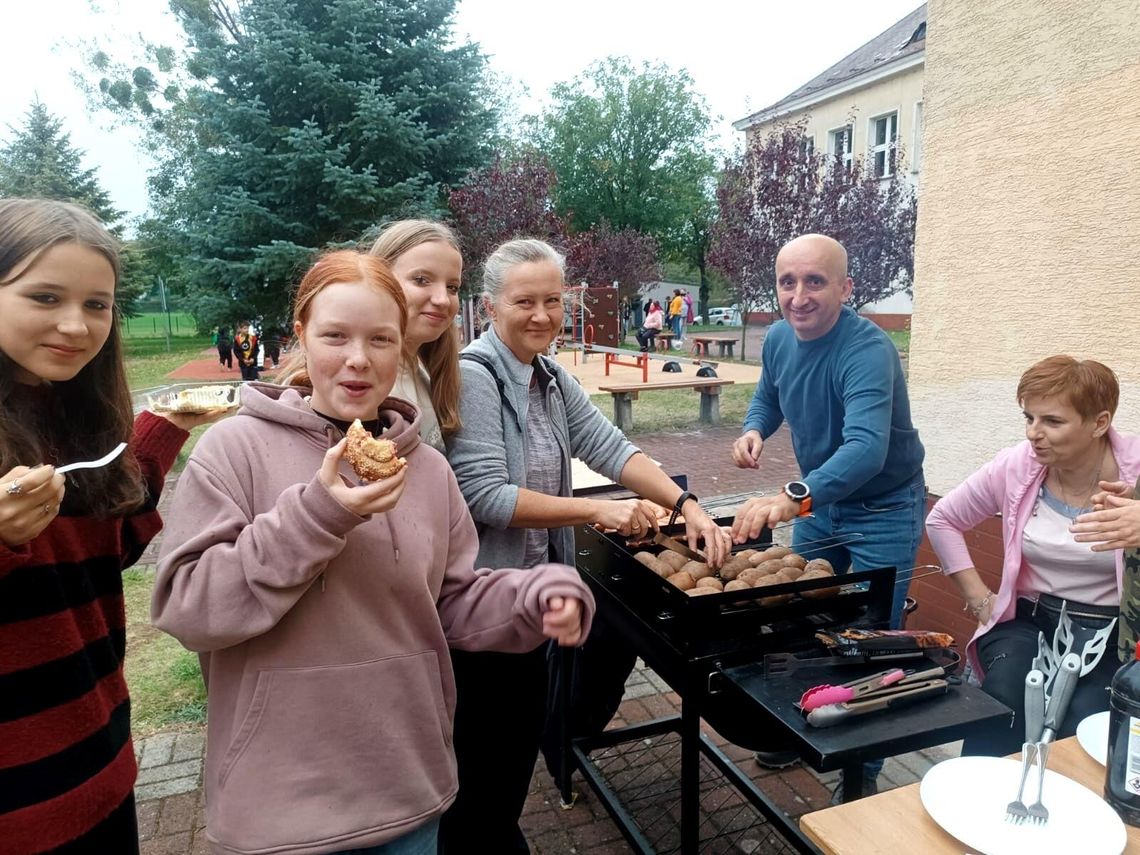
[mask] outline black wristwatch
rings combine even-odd
[[[689,500],[699,501],[696,495],[686,489],[680,495],[676,501],[672,510],[669,525],[671,526],[675,523],[678,516],[682,514],[682,506]]]
[[[801,505],[810,498],[811,494],[810,488],[804,481],[792,481],[785,484],[783,488],[784,494],[793,501]]]

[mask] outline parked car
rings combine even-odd
[[[742,322],[738,308],[735,306],[730,307],[713,307],[709,309],[709,319],[707,323],[711,325],[719,325],[740,326]],[[693,322],[699,324],[703,322],[701,316],[696,316]]]

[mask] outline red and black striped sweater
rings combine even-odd
[[[132,447],[147,483],[148,497],[142,509],[127,518],[58,517],[30,543],[11,549],[0,543],[0,851],[26,853],[51,849],[83,834],[103,820],[131,794],[137,772],[130,733],[130,708],[124,676],[125,616],[121,571],[135,562],[162,526],[156,507],[165,477],[189,434],[161,418],[145,411],[136,419]]]

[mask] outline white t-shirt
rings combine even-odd
[[[1018,583],[1019,592],[1032,596],[1042,593],[1089,605],[1114,606],[1119,604],[1116,574],[1115,551],[1093,552],[1089,543],[1077,543],[1069,529],[1073,519],[1060,512],[1045,498],[1038,498],[1035,510],[1024,529],[1022,549],[1025,566]]]
[[[390,395],[414,403],[421,412],[420,433],[422,440],[441,452],[446,453],[438,418],[431,401],[430,392],[430,378],[421,361],[416,360],[416,371],[414,376],[406,364],[401,363],[396,380]]]

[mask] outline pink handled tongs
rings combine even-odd
[[[931,679],[910,683],[900,682],[873,695],[847,702],[829,704],[815,708],[807,713],[807,724],[816,727],[827,727],[839,724],[853,717],[887,709],[945,693],[949,684],[943,679]]]
[[[906,672],[897,668],[877,673],[868,677],[837,686],[826,684],[810,688],[801,697],[799,704],[801,710],[805,713],[833,704],[840,704],[877,696],[886,692],[890,687],[911,685],[928,679],[945,676],[945,668],[939,666],[925,670],[916,672]]]

